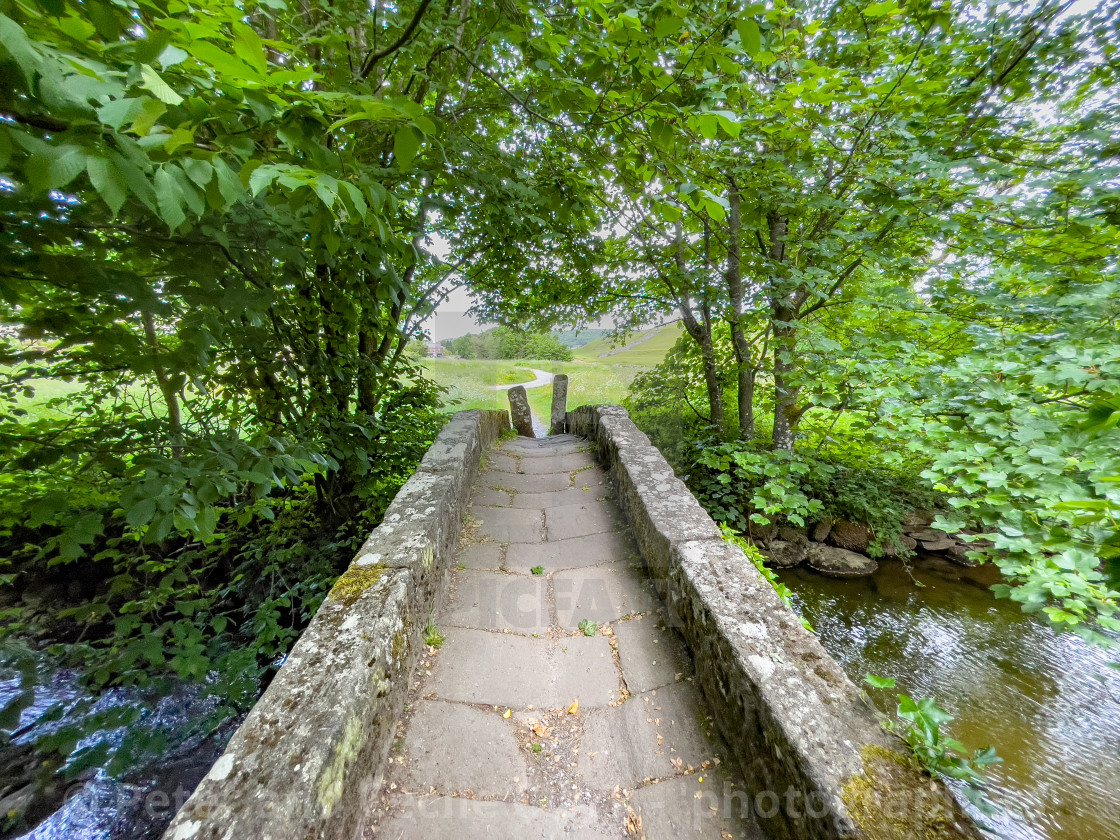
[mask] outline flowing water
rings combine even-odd
[[[996,600],[987,587],[999,580],[997,569],[987,566],[969,570],[930,557],[913,564],[913,575],[924,587],[916,587],[901,562],[883,561],[874,576],[833,580],[802,567],[779,571],[780,579],[793,591],[793,606],[811,622],[825,647],[858,685],[866,673],[897,679],[897,691],[918,698],[930,696],[958,719],[948,725],[949,734],[973,749],[993,744],[1005,763],[990,768],[993,781],[989,794],[999,810],[984,821],[1008,840],[1120,840],[1120,672],[1107,665],[1115,658],[1069,634],[1056,634],[1009,600]],[[875,692],[883,709],[894,698],[885,692]]]
[[[22,744],[61,725],[81,720],[87,715],[123,708],[141,709],[141,720],[132,726],[134,731],[145,730],[165,744],[158,754],[138,758],[123,778],[112,778],[102,770],[82,774],[80,779],[61,786],[35,808],[34,827],[25,831],[17,829],[2,835],[13,840],[153,840],[162,836],[164,828],[220,754],[238,720],[225,721],[213,735],[199,730],[199,724],[214,711],[218,701],[197,685],[178,683],[162,696],[153,696],[138,689],[111,689],[90,705],[82,703],[91,699],[73,672],[40,668],[33,705],[22,712],[10,755],[0,751],[0,762],[9,762]],[[93,730],[77,745],[77,750],[105,741],[117,748],[126,734],[125,728]],[[21,692],[21,679],[9,676],[0,679],[0,709]],[[51,723],[50,709],[63,709],[61,720]]]

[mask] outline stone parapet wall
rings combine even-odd
[[[269,687],[229,743],[226,750],[167,829],[164,840],[303,840],[356,837],[371,797],[376,794],[429,618],[442,604],[469,495],[483,452],[509,424],[507,413],[497,411],[461,411],[447,423],[413,475],[400,490],[383,518],[332,590]]]
[[[864,838],[870,840],[893,838],[979,838],[978,830],[949,793],[918,770],[896,740],[884,732],[856,688],[811,632],[806,630],[744,554],[721,538],[718,528],[654,446],[619,406],[582,407],[567,414],[568,431],[594,441],[602,462],[610,468],[622,508],[668,614],[693,653],[699,682],[721,731],[742,769],[758,820],[773,838]]]

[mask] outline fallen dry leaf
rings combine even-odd
[[[578,714],[579,708],[579,702],[577,698],[567,709],[568,714]]]
[[[511,717],[512,713],[512,709],[507,709],[502,715],[504,719],[508,719]]]

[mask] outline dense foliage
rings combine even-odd
[[[310,616],[362,531],[374,523],[437,427],[435,394],[411,352],[428,316],[454,287],[470,285],[486,320],[517,326],[470,338],[460,355],[567,359],[562,342],[532,333],[612,314],[622,328],[679,312],[686,334],[661,368],[635,382],[632,408],[721,518],[742,531],[753,517],[855,516],[888,536],[903,511],[936,495],[945,526],[982,532],[1009,582],[1002,593],[1097,642],[1120,628],[1114,577],[1120,549],[1119,111],[1120,4],[1109,1],[1078,15],[1065,3],[1003,4],[909,0],[536,2],[300,0],[0,0],[0,320],[14,337],[0,347],[0,603],[7,637],[79,667],[92,687],[216,676],[229,708],[243,706]],[[108,745],[70,759],[69,773],[110,760]],[[60,736],[48,746],[67,754],[78,741]]]
[[[0,548],[4,636],[79,668],[91,689],[174,679],[202,680],[223,696],[225,715],[250,703],[269,667],[284,653],[427,445],[436,427],[435,395],[406,351],[435,305],[456,283],[526,266],[525,240],[556,256],[538,262],[552,279],[578,269],[591,216],[564,213],[563,178],[539,166],[524,147],[524,113],[509,109],[509,89],[497,80],[524,33],[524,11],[515,7],[433,7],[430,0],[383,9],[366,4],[151,0],[59,0],[43,3],[0,2],[0,213],[0,317],[17,339],[0,347],[0,459],[3,463]],[[116,773],[142,745],[98,739],[69,758],[61,771],[69,777],[111,760]],[[42,736],[41,750],[71,754],[81,729]],[[5,730],[30,700],[30,688],[5,708]],[[435,240],[454,245],[450,261],[435,255]]]
[[[504,327],[497,327],[479,334],[470,334],[441,342],[449,352],[463,359],[542,360],[553,360],[570,361],[572,357],[571,349],[551,334],[522,331]]]

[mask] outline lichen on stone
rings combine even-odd
[[[402,662],[409,650],[408,637],[408,632],[406,627],[402,627],[393,637],[392,646],[392,654],[394,663],[398,664]]]
[[[387,567],[382,562],[370,566],[360,567],[352,565],[336,582],[329,594],[329,598],[336,603],[349,607],[359,598],[362,593],[378,582],[383,575]]]
[[[867,745],[860,752],[864,772],[855,775],[844,785],[841,795],[851,817],[860,829],[860,836],[866,840],[962,840],[979,836],[968,829],[968,820],[957,820],[959,808],[942,787],[924,774],[914,761],[904,754],[880,745]]]
[[[328,764],[319,781],[318,790],[318,800],[325,817],[329,815],[343,794],[347,769],[357,756],[362,741],[362,722],[356,715],[348,720],[342,737],[335,748]]]

